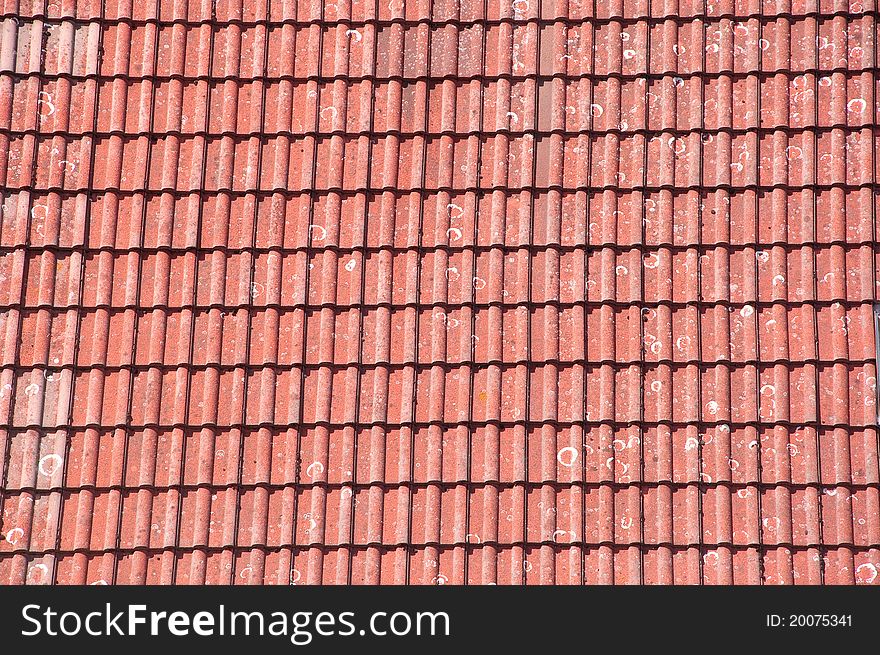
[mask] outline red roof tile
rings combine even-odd
[[[876,0],[846,2],[493,0],[51,2],[3,2],[0,53],[0,583],[223,583],[880,583],[880,479],[873,305],[877,297],[880,118]]]

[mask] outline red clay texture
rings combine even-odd
[[[879,584],[880,516],[874,304],[877,298],[880,119],[876,0],[444,0],[0,1],[0,463],[0,583],[327,584]]]

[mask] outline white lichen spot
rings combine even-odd
[[[344,267],[346,271],[352,272],[355,268],[357,264],[357,261],[353,258],[346,263]]]
[[[446,237],[452,241],[458,241],[462,239],[462,230],[456,227],[451,227],[446,230]]]
[[[446,208],[448,213],[449,217],[454,220],[461,217],[464,213],[464,209],[460,206],[454,203],[448,203]]]
[[[778,530],[781,524],[780,518],[776,517],[767,517],[762,520],[762,526],[766,529]]]
[[[20,540],[24,535],[24,531],[21,527],[16,527],[8,531],[5,536],[6,541],[12,546],[16,546]]]
[[[50,476],[54,473],[61,467],[63,460],[61,456],[57,454],[50,454],[42,457],[39,462],[38,466],[39,472],[46,476]]]
[[[552,533],[551,538],[553,542],[559,542],[560,537],[568,537],[568,541],[574,541],[576,537],[575,532],[565,530],[557,529]]]
[[[314,479],[324,473],[324,464],[318,461],[315,461],[308,466],[306,470],[306,474],[312,479]]]
[[[529,10],[530,5],[528,0],[512,0],[512,7],[517,14],[523,14]]]
[[[867,103],[864,99],[860,98],[856,98],[851,100],[847,103],[847,110],[854,113],[861,113],[865,111],[867,107]]]
[[[42,563],[37,563],[30,568],[27,574],[27,580],[35,582],[42,582],[48,573],[48,567]]]
[[[557,454],[557,460],[561,466],[572,467],[577,460],[579,455],[577,449],[571,446],[561,448]]]
[[[856,568],[856,579],[858,583],[867,584],[872,584],[877,577],[878,572],[876,566],[872,563],[863,563]]]
[[[49,92],[43,91],[38,92],[38,105],[41,107],[40,111],[41,115],[43,115],[47,117],[51,116],[56,112],[56,108],[52,101],[52,96]],[[42,107],[48,107],[48,113],[44,114],[42,112]]]

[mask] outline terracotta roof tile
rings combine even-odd
[[[12,583],[687,583],[879,583],[880,541],[875,322],[880,159],[875,0],[845,2],[494,0],[103,2],[3,2],[0,56],[0,581]]]

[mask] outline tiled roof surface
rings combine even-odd
[[[880,117],[876,1],[612,0],[143,1],[2,1],[0,60],[0,456],[0,582],[59,583],[880,583],[880,508],[873,303],[877,296]]]

